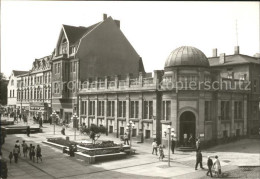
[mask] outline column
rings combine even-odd
[[[143,84],[143,72],[139,72],[139,84],[142,88]]]
[[[95,103],[95,120],[94,118],[95,122],[94,122],[97,126],[98,122],[97,118],[98,114],[97,116],[98,112],[97,109],[98,111],[98,97],[97,95],[95,101],[94,99]]]
[[[138,111],[139,109],[139,113],[138,115],[140,119],[138,124],[137,133],[138,137],[142,138],[141,139],[141,142],[143,142],[143,121],[142,123],[143,117],[143,95],[142,92],[139,96],[139,107]],[[141,136],[138,135],[140,134]]]
[[[107,104],[108,99],[107,101],[107,95],[104,101],[104,125],[107,129],[106,135],[108,135],[108,127],[107,114],[107,106],[108,102]],[[106,83],[107,85],[107,82]],[[107,89],[107,86],[106,87]]]
[[[118,139],[119,135],[118,120],[118,96],[116,96],[115,103],[115,115],[114,126],[115,124],[114,128],[116,132],[116,136]]]
[[[235,130],[234,115],[234,109],[235,111],[234,107],[235,108],[234,104],[235,106],[235,102],[232,95],[231,104],[231,115],[230,113],[231,119],[231,124],[230,131],[231,129],[230,136],[230,137],[235,135]]]
[[[130,96],[128,93],[126,96],[126,125],[129,121],[130,117]]]

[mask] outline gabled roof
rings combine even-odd
[[[223,64],[219,63],[219,57],[209,57],[208,59],[211,67],[212,66],[220,66],[231,65],[242,64],[249,63],[260,64],[260,63],[259,59],[258,59],[254,57],[249,56],[240,54],[237,54],[233,55],[226,55],[225,58],[225,63]]]
[[[15,76],[16,76],[28,73],[30,71],[21,71],[13,70],[14,77]]]
[[[66,25],[63,24],[63,27],[69,41],[69,42],[71,45],[80,40],[80,38],[90,31],[100,23],[101,22],[94,24],[88,27],[84,27],[80,26],[78,27],[74,26]]]

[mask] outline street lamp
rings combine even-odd
[[[74,140],[76,140],[76,131],[78,127],[78,119],[79,119],[77,115],[76,114],[75,112],[74,114],[71,118],[72,122],[73,120],[74,135]]]
[[[169,125],[167,126],[168,132],[168,134],[166,130],[164,132],[166,138],[166,135],[168,135],[168,165],[170,168],[170,151],[171,147],[170,142],[172,136],[172,138],[175,137],[174,128],[170,128],[172,127]]]
[[[55,127],[56,119],[57,115],[55,111],[53,111],[53,113],[49,116],[52,117],[52,122],[54,126],[54,136],[55,134]]]
[[[128,121],[130,122],[127,124],[127,129],[129,130],[130,140],[130,148],[131,150],[132,142],[132,130],[135,126],[132,121]]]

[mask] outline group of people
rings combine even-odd
[[[14,120],[14,124],[15,122],[18,123],[18,117],[20,119],[20,123],[23,118],[23,122],[26,123],[28,122],[28,117],[25,115],[20,114],[18,115],[13,115]]]
[[[152,150],[153,148],[152,153],[153,155],[155,153],[157,156],[158,154],[157,155],[158,151],[159,151],[159,160],[163,160],[164,156],[165,157],[163,149],[163,145],[162,144],[158,145],[156,140],[154,140],[152,144]]]
[[[42,163],[42,157],[41,148],[39,144],[38,143],[36,147],[31,144],[28,146],[26,142],[24,140],[21,146],[19,140],[17,140],[14,147],[13,152],[12,150],[9,154],[9,160],[11,165],[13,158],[15,163],[18,163],[18,159],[22,154],[21,155],[21,150],[22,148],[23,155],[26,159],[28,155],[29,152],[29,159],[34,162],[35,162],[35,156],[36,158],[37,164],[39,159],[40,159]]]
[[[37,117],[33,116],[33,119],[34,123],[38,123],[40,128],[43,127],[43,121],[42,117],[37,116],[39,117]]]

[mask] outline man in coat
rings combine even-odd
[[[209,157],[211,156],[208,156],[207,167],[208,165],[208,170],[206,174],[208,177],[209,172],[211,177],[212,177],[212,170],[213,162],[211,158]]]
[[[204,169],[202,165],[202,155],[200,150],[198,150],[196,154],[196,161],[195,170],[197,170],[198,164],[200,164],[200,168],[203,169]]]

